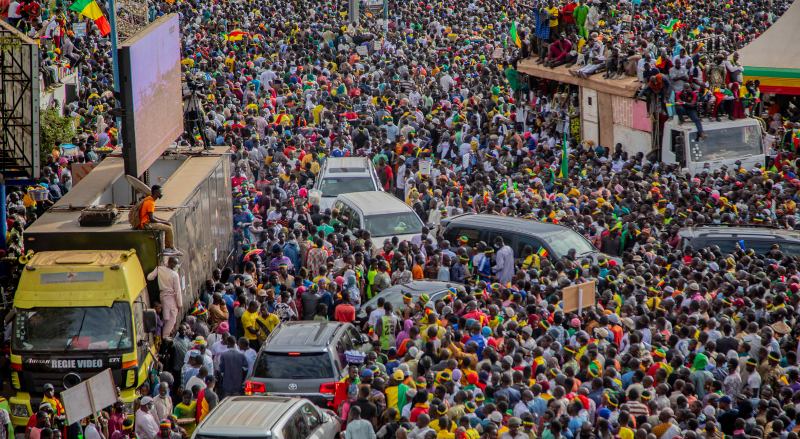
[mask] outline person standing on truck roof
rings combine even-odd
[[[160,299],[162,306],[162,318],[163,322],[162,337],[166,338],[171,336],[175,327],[179,313],[183,306],[181,285],[177,269],[179,265],[178,259],[173,256],[168,259],[166,266],[160,265],[147,275],[148,281],[158,280]]]
[[[140,226],[142,229],[163,231],[165,235],[165,253],[176,255],[183,254],[174,247],[173,236],[174,236],[172,227],[170,223],[154,216],[155,210],[155,202],[163,196],[161,185],[153,185],[151,188],[151,194],[144,199],[139,213],[140,219]]]

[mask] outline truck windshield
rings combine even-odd
[[[414,212],[399,212],[397,213],[368,216],[364,218],[365,228],[373,237],[382,237],[402,235],[420,233],[423,225]]]
[[[330,177],[321,180],[319,189],[324,197],[335,197],[341,194],[366,191],[374,191],[376,188],[371,178],[367,177],[338,177],[334,178]]]
[[[18,309],[13,326],[12,349],[19,352],[26,351],[53,351],[58,352],[104,350],[126,350],[132,347],[131,313],[129,304],[124,302],[116,302],[110,307],[40,307],[29,309]]]
[[[743,126],[709,130],[705,131],[706,138],[698,141],[693,133],[690,137],[690,156],[693,162],[705,162],[730,159],[736,159],[747,156],[762,154],[763,149],[760,129],[758,125]]]

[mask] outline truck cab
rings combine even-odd
[[[696,126],[689,122],[680,124],[675,117],[664,123],[662,140],[661,161],[668,164],[677,163],[685,171],[693,175],[700,173],[706,168],[713,170],[725,166],[733,168],[738,159],[746,170],[763,166],[765,162],[765,157],[761,124],[758,120],[749,118],[718,122],[703,122],[704,138],[698,140]]]
[[[110,367],[122,400],[132,408],[137,388],[146,381],[156,355],[152,334],[155,329],[155,312],[151,310],[143,271],[135,251],[86,251],[75,250],[36,253],[25,267],[14,300],[14,315],[12,323],[11,350],[12,385],[17,393],[10,398],[10,415],[15,426],[22,427],[34,413],[46,383],[53,384],[57,393]]]

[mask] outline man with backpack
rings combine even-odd
[[[164,254],[179,256],[183,253],[174,248],[173,237],[173,230],[170,223],[154,216],[155,208],[155,201],[163,197],[161,185],[153,185],[151,189],[151,194],[136,204],[133,211],[138,212],[138,217],[131,216],[131,225],[136,229],[164,231]]]

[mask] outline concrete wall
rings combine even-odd
[[[40,109],[44,110],[55,105],[62,110],[63,110],[68,103],[70,103],[67,88],[70,87],[75,87],[77,83],[77,74],[73,73],[63,77],[60,84],[46,88],[43,85],[43,79],[40,89]]]
[[[581,87],[580,91],[581,97],[581,107],[582,129],[583,134],[582,137],[583,141],[590,140],[597,144],[599,143],[600,139],[598,111],[598,93],[594,90],[589,88]]]

